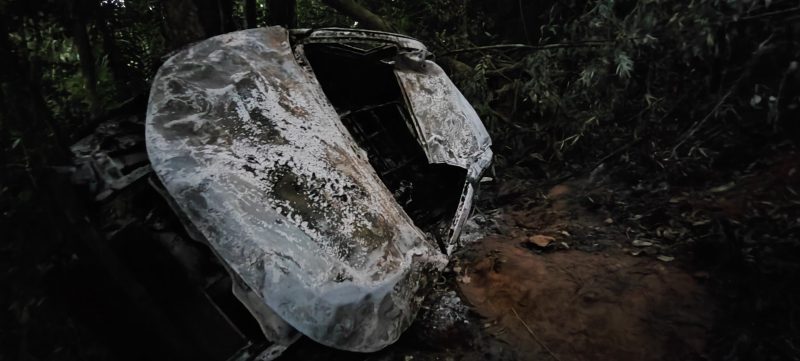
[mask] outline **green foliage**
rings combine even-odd
[[[135,92],[148,92],[150,82],[161,62],[163,57],[169,50],[162,32],[160,0],[143,0],[122,2],[108,0],[106,10],[110,16],[101,20],[106,22],[108,27],[113,30],[113,40],[119,54],[120,68],[119,72],[127,76],[119,81],[117,87],[131,89]]]
[[[739,74],[755,50],[774,32],[773,28],[736,23],[740,17],[765,11],[765,4],[741,0],[695,0],[690,2],[662,0],[636,1],[603,0],[583,1],[546,2],[532,18],[520,15],[522,22],[482,22],[475,18],[467,20],[466,38],[442,31],[436,33],[432,42],[439,49],[469,48],[473,44],[511,43],[500,35],[509,33],[508,26],[518,27],[516,32],[537,37],[535,44],[562,44],[562,47],[537,50],[506,49],[459,53],[456,58],[472,67],[472,74],[453,76],[488,124],[496,144],[506,145],[498,149],[500,164],[563,158],[567,151],[589,159],[639,138],[644,132],[655,131],[676,137],[683,124],[669,124],[661,122],[668,114],[681,115],[682,123],[690,123],[698,120],[682,110],[707,108],[724,88],[732,86],[733,74]],[[491,17],[494,9],[480,8],[480,2],[469,2],[465,7],[481,9],[471,14]],[[434,11],[427,14],[441,16],[445,24],[452,19]],[[728,78],[721,77],[722,68],[729,72]]]
[[[337,13],[319,0],[297,0],[297,6],[298,26],[302,28],[337,27],[352,27],[355,23],[346,17]]]
[[[734,149],[762,134],[761,142],[783,140],[785,130],[797,126],[798,92],[797,0],[556,0],[534,1],[508,0],[355,0],[391,23],[398,31],[421,39],[434,53],[481,116],[493,138],[496,166],[509,174],[555,179],[554,174],[587,169],[634,144],[641,144],[640,151],[625,155],[626,161],[638,162],[633,179],[649,172],[700,174],[698,163],[715,164],[725,147]],[[105,112],[136,95],[145,96],[157,68],[173,48],[169,41],[164,6],[173,0],[0,0],[0,62],[3,66],[0,90],[0,158],[6,163],[0,179],[1,223],[12,226],[32,219],[43,225],[52,211],[36,181],[34,170],[65,160],[53,156],[75,140],[94,115],[91,102]],[[360,27],[359,23],[330,9],[319,0],[296,0],[299,27]],[[80,21],[89,36],[96,93],[91,95],[77,47],[74,21]],[[52,238],[48,226],[20,228],[17,245],[32,244],[34,240]],[[242,0],[230,0],[233,10],[228,31],[244,28],[244,5]],[[268,13],[267,0],[257,0],[258,22],[265,25]],[[683,157],[698,156],[702,161],[684,162]],[[505,43],[522,46],[485,48]],[[794,163],[788,161],[789,177],[795,170]],[[184,0],[194,5],[213,2]],[[678,172],[662,172],[670,166]]]
[[[69,14],[70,8],[66,2],[54,2],[44,0],[26,4],[20,1],[10,1],[5,4],[10,10],[5,19],[11,26],[8,37],[19,63],[30,68],[29,78],[22,77],[22,81],[34,83],[48,107],[47,114],[63,125],[69,136],[72,130],[78,129],[92,118],[90,112],[92,95],[87,87],[86,78],[81,69],[79,53],[72,33],[75,16]],[[133,94],[146,92],[151,78],[160,63],[160,58],[166,51],[160,29],[157,1],[123,1],[108,0],[79,10],[91,20],[86,23],[91,49],[98,108],[105,109],[112,107]]]
[[[440,57],[444,65],[457,61],[472,70],[450,74],[483,117],[497,142],[506,145],[499,151],[501,162],[512,163],[540,158],[561,159],[566,152],[593,153],[621,140],[635,138],[670,111],[708,102],[732,81],[718,73],[730,63],[732,72],[739,72],[746,59],[771,32],[770,26],[759,30],[740,24],[739,19],[782,6],[788,1],[704,0],[683,1],[671,0],[579,0],[535,2],[459,0],[403,1],[362,0],[358,2],[388,20],[398,31],[422,39],[434,53],[445,54],[451,50],[506,43],[523,43],[531,45],[560,44],[564,46],[545,49],[504,49],[471,51]],[[169,48],[164,35],[163,2],[155,0],[101,0],[96,8],[86,10],[88,30],[95,57],[99,103],[106,108],[131,96],[148,92],[149,82]],[[41,0],[27,7],[31,12],[12,16],[10,37],[24,59],[31,59],[40,67],[42,91],[54,117],[79,122],[88,118],[89,100],[69,24],[72,18],[65,3]],[[297,0],[299,27],[358,26],[356,22],[330,9],[319,0]],[[244,28],[243,1],[234,1],[233,27]],[[267,0],[257,0],[258,19],[263,22],[267,17]],[[24,7],[22,1],[5,0],[2,5],[11,10]],[[677,132],[682,125],[677,123],[671,130]],[[687,121],[697,120],[686,114]]]

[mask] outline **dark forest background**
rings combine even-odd
[[[522,195],[569,179],[603,177],[606,186],[630,190],[628,202],[609,200],[597,204],[619,214],[652,216],[650,225],[634,218],[626,226],[655,234],[660,224],[682,224],[686,231],[668,241],[676,254],[685,254],[720,275],[710,287],[722,301],[713,354],[718,359],[800,359],[800,285],[800,158],[796,152],[800,133],[800,2],[793,0],[494,0],[407,0],[401,1],[343,0],[0,0],[0,202],[0,351],[0,360],[81,359],[113,358],[96,334],[77,322],[49,296],[48,279],[74,260],[74,234],[65,231],[46,185],[45,170],[69,165],[69,146],[100,123],[115,116],[145,111],[150,81],[163,60],[176,49],[214,35],[247,28],[271,25],[306,28],[331,26],[367,28],[408,34],[424,42],[477,110],[493,138],[495,158],[491,176],[496,180],[481,195],[478,209],[500,208]],[[676,197],[698,195],[734,199],[728,207],[656,206]],[[707,215],[705,224],[691,219],[698,211]]]

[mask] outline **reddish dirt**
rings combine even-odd
[[[537,337],[559,360],[684,360],[698,358],[703,354],[706,335],[711,325],[711,311],[706,293],[693,277],[675,267],[651,259],[634,257],[617,252],[594,254],[578,251],[562,251],[546,254],[536,254],[520,245],[519,240],[493,236],[481,242],[474,261],[466,266],[468,278],[462,277],[461,290],[466,299],[486,320],[487,331],[512,345],[518,345],[519,356],[540,359],[549,353],[536,341]]]
[[[613,230],[606,216],[586,211],[572,196],[574,186],[559,185],[553,188],[538,202],[532,201],[516,210],[509,210],[503,220],[508,226],[500,235],[490,236],[471,245],[459,260],[460,290],[465,301],[483,317],[485,331],[514,347],[519,359],[548,360],[682,360],[705,359],[706,341],[711,329],[713,311],[709,297],[700,282],[707,276],[701,273],[691,275],[673,263],[662,262],[652,257],[632,257],[625,235]],[[543,249],[529,240],[536,234],[554,236],[557,241]],[[597,244],[601,244],[599,251],[589,252],[574,250],[577,245]]]

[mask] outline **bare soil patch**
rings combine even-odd
[[[694,277],[678,268],[653,259],[635,257],[616,251],[595,254],[572,250],[537,254],[526,248],[520,239],[504,237],[490,237],[475,246],[460,287],[466,301],[475,307],[475,311],[484,316],[487,331],[517,348],[522,359],[544,359],[548,356],[560,360],[682,360],[701,359],[712,320],[707,294]]]

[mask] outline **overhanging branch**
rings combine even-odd
[[[566,48],[587,47],[598,47],[611,44],[611,42],[605,41],[582,41],[584,42],[566,43],[561,43],[538,45],[516,44],[503,44],[482,46],[458,49],[439,54],[439,56],[450,56],[462,53],[477,51],[492,50],[514,49],[523,50],[545,50]]]
[[[352,0],[322,0],[322,2],[338,11],[362,24],[369,29],[390,32],[397,32],[389,22]]]

